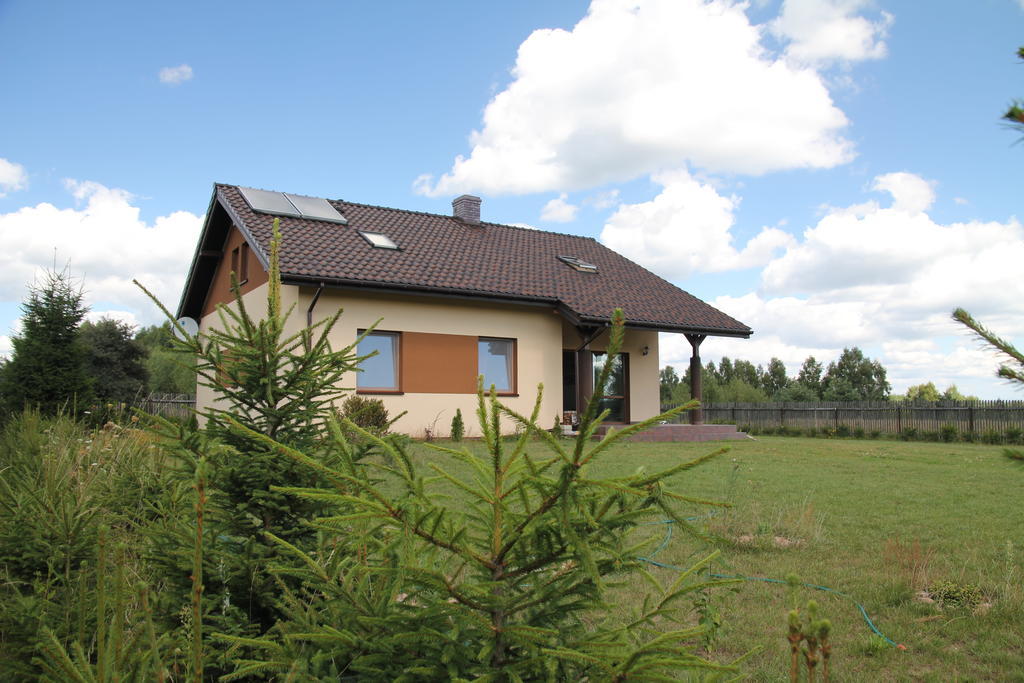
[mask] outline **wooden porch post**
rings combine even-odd
[[[699,354],[699,347],[706,337],[706,335],[698,334],[688,334],[684,334],[691,345],[693,351],[690,361],[691,398],[702,402],[702,369],[701,360]],[[690,425],[704,425],[703,407],[699,407],[690,412]]]

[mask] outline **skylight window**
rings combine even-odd
[[[585,261],[575,256],[569,256],[561,255],[556,258],[565,263],[576,270],[583,272],[597,273],[598,269],[597,265]]]
[[[398,245],[386,235],[382,233],[362,231],[358,231],[360,235],[370,243],[373,247],[377,248],[397,250],[399,249]]]

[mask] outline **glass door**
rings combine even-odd
[[[604,389],[604,395],[600,401],[599,411],[609,410],[608,422],[627,423],[629,418],[628,409],[628,354],[624,353],[617,354],[609,359],[608,354],[596,352],[593,355],[594,386],[596,395],[598,389],[598,379],[606,363],[611,363],[611,369],[607,384]]]

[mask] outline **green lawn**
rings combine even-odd
[[[833,624],[832,680],[1024,680],[1024,469],[1001,456],[1001,448],[981,445],[765,437],[729,444],[732,450],[706,465],[675,477],[674,491],[732,502],[733,508],[698,522],[717,537],[724,556],[713,570],[721,574],[781,578],[795,572],[804,582],[828,586],[861,602],[882,634],[907,648],[899,651],[872,634],[853,601],[821,591],[803,588],[797,597],[802,604],[813,597]],[[719,590],[714,602],[724,621],[709,656],[727,662],[752,648],[762,648],[743,665],[751,680],[787,680],[786,614],[794,601],[786,586],[748,580],[735,591]],[[652,471],[711,451],[724,444],[622,444],[598,464],[609,476],[645,467]],[[977,610],[924,603],[917,595],[942,580],[979,587],[984,601]],[[708,548],[677,531],[654,559],[667,565],[688,566]],[[625,605],[642,595],[640,588],[621,588],[615,602]],[[665,526],[649,526],[653,551],[664,538]],[[651,568],[660,579],[668,582],[672,570]],[[423,449],[422,458],[444,458]]]

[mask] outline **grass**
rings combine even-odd
[[[832,680],[1024,680],[1024,496],[1024,470],[1004,458],[999,447],[962,444],[763,437],[733,444],[731,451],[701,468],[679,475],[672,485],[678,492],[730,501],[734,507],[700,522],[724,551],[716,573],[780,579],[793,572],[805,582],[827,586],[861,603],[884,635],[907,648],[899,651],[874,635],[851,600],[806,587],[793,593],[786,586],[754,581],[743,582],[735,592],[721,591],[712,600],[724,623],[711,646],[711,658],[726,662],[752,649],[762,648],[743,664],[750,681],[787,679],[786,611],[813,598],[833,624]],[[642,466],[651,471],[712,451],[718,444],[636,444],[621,444],[597,465],[608,475],[627,474]],[[655,558],[666,565],[689,566],[707,548],[677,532]],[[974,609],[949,603],[925,602],[929,591],[980,593],[980,604]],[[640,601],[642,590],[626,586],[613,598],[617,605]],[[652,525],[639,531],[651,535],[651,551],[664,539],[665,526]],[[662,582],[671,581],[672,570],[651,568]],[[443,457],[424,448],[419,456],[428,460]]]

